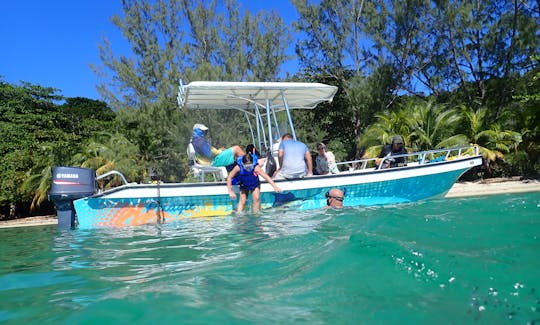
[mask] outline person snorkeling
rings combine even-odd
[[[265,179],[274,189],[275,192],[280,192],[282,191],[266,173],[261,168],[257,161],[257,156],[253,150],[237,160],[237,164],[230,172],[227,179],[227,187],[229,195],[232,200],[236,200],[236,195],[232,189],[232,183],[235,178],[240,190],[240,197],[237,208],[237,212],[242,212],[247,201],[249,193],[251,193],[253,202],[252,207],[252,213],[258,213],[260,209],[260,184],[259,175]]]
[[[343,209],[344,193],[342,190],[335,188],[333,188],[324,194],[327,200],[327,204],[326,208],[330,208]]]

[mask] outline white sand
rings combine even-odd
[[[474,182],[456,183],[450,190],[445,197],[450,198],[460,197],[477,196],[511,193],[537,192],[540,191],[540,182],[537,180],[529,180],[517,181],[511,180],[513,181],[504,181],[484,183],[485,182]]]

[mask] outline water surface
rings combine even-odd
[[[321,210],[304,212],[281,210],[266,211],[260,216],[247,215],[185,220],[180,223],[119,229],[57,231],[56,226],[0,229],[0,322],[10,324],[80,324],[214,323],[243,324],[307,323],[312,324],[457,324],[515,324],[540,323],[540,193],[521,194],[438,200],[395,206],[346,209],[342,211]]]

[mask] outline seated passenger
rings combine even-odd
[[[391,144],[385,145],[378,156],[376,160],[376,165],[379,166],[383,162],[382,168],[397,167],[406,166],[406,157],[388,158],[395,155],[407,154],[407,151],[404,146],[404,142],[402,136],[397,135],[392,138]]]
[[[252,213],[257,213],[260,209],[260,184],[259,175],[265,179],[272,186],[276,192],[281,192],[281,190],[263,170],[257,163],[253,154],[249,152],[241,158],[243,159],[238,159],[238,163],[230,172],[227,179],[227,187],[229,195],[232,200],[236,200],[236,195],[232,190],[232,183],[235,178],[240,188],[240,199],[237,208],[237,212],[242,212],[250,192],[252,193],[252,199],[253,203],[252,208]]]
[[[282,137],[278,152],[278,157],[280,169],[276,171],[276,177],[283,179],[283,178],[287,179],[302,178],[306,176],[312,176],[313,173],[312,168],[312,158],[307,146],[302,142],[294,140],[290,133],[286,133]]]
[[[315,170],[317,175],[335,174],[339,173],[336,163],[334,154],[330,151],[326,151],[326,147],[324,143],[318,143],[317,148],[318,154],[316,158],[316,168]]]
[[[218,149],[210,145],[205,137],[208,127],[202,124],[195,124],[193,127],[193,132],[191,140],[198,160],[203,164],[211,165],[215,167],[227,167],[231,168],[234,166],[236,158],[244,155],[243,149],[236,145],[226,149]]]

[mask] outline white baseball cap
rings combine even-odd
[[[193,130],[199,129],[204,131],[208,130],[208,126],[207,128],[204,124],[200,124],[198,123],[193,126]]]

